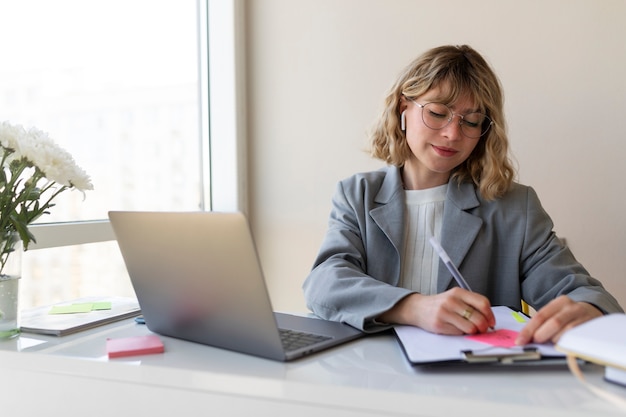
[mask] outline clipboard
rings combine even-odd
[[[434,334],[417,327],[400,325],[394,326],[394,330],[406,357],[412,365],[423,366],[464,364],[471,365],[483,364],[494,365],[519,365],[556,364],[566,365],[565,355],[555,349],[554,345],[550,343],[542,344],[531,344],[524,346],[511,346],[511,342],[503,339],[512,337],[524,327],[529,317],[506,306],[491,307],[497,320],[493,335],[496,338],[502,336],[501,344],[498,340],[490,339],[489,334],[452,336]]]

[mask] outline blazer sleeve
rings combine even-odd
[[[304,295],[309,309],[322,318],[347,323],[363,331],[372,332],[383,330],[390,326],[376,322],[375,318],[392,307],[401,299],[410,294],[409,290],[395,286],[399,275],[399,255],[390,241],[384,235],[369,215],[369,211],[374,205],[374,197],[368,197],[376,192],[370,184],[361,178],[360,185],[355,184],[359,179],[352,178],[339,183],[334,194],[327,232],[310,273],[303,285]]]
[[[568,247],[562,243],[553,231],[553,223],[549,216],[542,207],[536,193],[532,188],[528,187],[525,234],[521,261],[522,295],[525,301],[536,309],[541,308],[553,299],[561,295],[566,295],[575,301],[587,302],[595,306],[605,313],[624,312],[614,297],[608,293],[599,280],[591,277],[587,270],[577,261]]]

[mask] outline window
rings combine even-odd
[[[37,246],[25,253],[20,298],[23,308],[92,295],[134,295],[107,219],[108,210],[201,210],[210,208],[210,177],[209,162],[207,6],[211,3],[201,0],[115,0],[86,2],[79,0],[22,0],[18,2],[4,2],[0,7],[0,37],[3,47],[3,62],[0,66],[0,119],[44,130],[61,146],[68,150],[92,178],[95,189],[84,196],[78,192],[63,192],[49,214],[40,219],[42,223],[31,228],[37,237]],[[237,147],[231,131],[214,144],[229,162]],[[231,191],[238,178],[236,161],[220,169],[231,170],[215,188]],[[218,13],[233,13],[235,3],[222,0],[214,17],[224,24]],[[221,63],[222,73],[232,73],[232,49]],[[233,31],[231,26],[221,38],[221,44],[230,45]],[[224,203],[226,208],[238,208],[238,201]],[[231,102],[223,111],[234,108]],[[234,86],[232,80],[222,85]]]

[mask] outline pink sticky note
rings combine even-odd
[[[518,332],[512,330],[504,329],[501,329],[490,332],[466,336],[469,339],[494,346],[501,347],[509,348],[515,346],[515,342]]]
[[[109,358],[115,358],[129,356],[149,354],[160,353],[164,353],[164,346],[158,335],[146,335],[142,336],[135,336],[122,338],[106,339],[106,348]]]

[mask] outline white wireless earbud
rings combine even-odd
[[[400,120],[401,126],[401,130],[404,131],[406,130],[406,115],[405,117],[406,110],[402,111]]]

